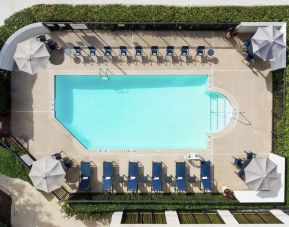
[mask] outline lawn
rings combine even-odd
[[[17,178],[21,179],[25,181],[30,181],[27,170],[21,162],[17,159],[5,148],[1,146],[0,147],[0,173],[4,175],[8,176],[12,178]]]

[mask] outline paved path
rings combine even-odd
[[[19,179],[15,179],[0,175],[0,189],[7,193],[8,192],[12,198],[11,218],[12,226],[17,227],[32,227],[30,226],[39,227],[59,227],[57,226],[65,227],[65,226],[69,227],[96,226],[109,226],[108,221],[104,221],[105,224],[94,221],[81,221],[74,218],[67,218],[61,210],[56,198],[50,195],[48,196],[36,190],[28,183]]]
[[[156,0],[145,0],[147,1],[139,0],[105,0],[107,1],[99,0],[81,0],[83,1],[75,0],[24,0],[26,1],[20,0],[1,0],[1,7],[0,22],[0,26],[4,24],[4,20],[14,13],[24,8],[29,7],[35,4],[132,4],[162,5],[188,6],[210,6],[233,5],[241,5],[245,6],[246,5],[250,6],[255,5],[288,5],[288,0],[273,0],[269,1],[265,0],[253,0],[249,1],[239,0],[193,0],[195,1],[187,0],[177,0],[179,1],[171,0],[162,1]]]

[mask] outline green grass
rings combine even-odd
[[[8,176],[12,178],[17,178],[21,179],[25,181],[30,181],[27,170],[20,161],[13,156],[7,149],[0,146],[0,173],[4,175]]]

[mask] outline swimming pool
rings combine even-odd
[[[208,75],[187,75],[183,76],[177,75],[172,76],[156,75],[142,76],[138,75],[120,76],[111,76],[107,79],[99,76],[83,75],[77,76],[55,75],[55,118],[77,139],[88,149],[114,149],[118,150],[127,149],[145,149],[208,149],[208,133],[221,130],[227,126],[232,116],[232,107],[226,98],[219,93],[208,91]]]

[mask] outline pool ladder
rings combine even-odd
[[[105,70],[101,68],[99,68],[99,74],[101,79],[104,80],[108,80],[109,78],[108,74],[107,71],[108,73],[108,68],[105,69]]]

